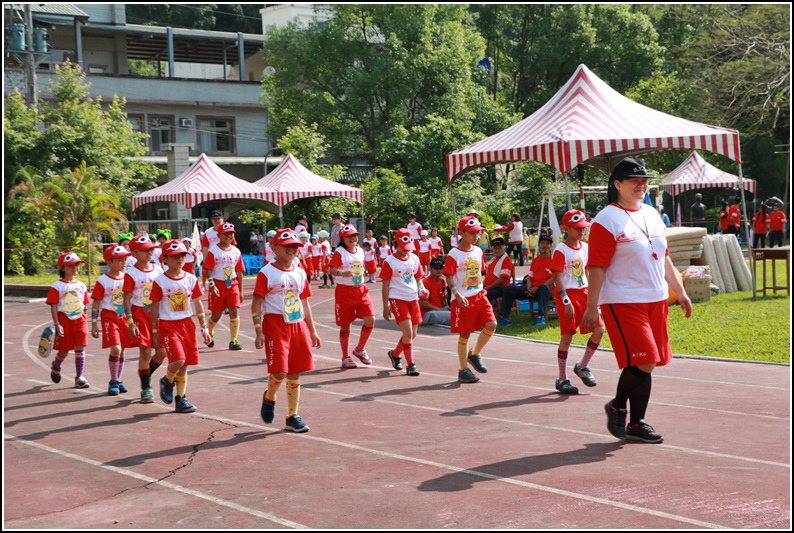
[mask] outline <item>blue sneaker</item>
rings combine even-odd
[[[459,371],[458,380],[461,383],[475,383],[479,381],[479,378],[469,369],[467,368]]]
[[[171,383],[164,375],[160,381],[160,397],[165,403],[170,404],[173,402],[173,393],[174,383]]]
[[[180,396],[176,395],[175,412],[188,413],[196,411],[197,408],[190,402],[189,402],[185,396]]]
[[[300,433],[309,431],[309,428],[301,419],[297,414],[291,416],[287,418],[286,423],[285,430]]]
[[[487,373],[488,371],[487,367],[482,363],[481,355],[473,355],[470,349],[467,360],[478,372],[483,373]]]
[[[261,405],[260,415],[262,419],[265,423],[269,424],[273,423],[275,415],[275,403],[263,398],[262,407]]]
[[[510,318],[506,317],[500,317],[497,321],[497,326],[507,326],[512,325],[512,321]]]
[[[124,386],[123,382],[119,381],[117,383],[118,388],[120,393],[127,393],[128,391],[128,389]]]
[[[111,381],[109,382],[108,395],[111,396],[115,396],[119,394],[120,392],[119,386],[117,381]]]

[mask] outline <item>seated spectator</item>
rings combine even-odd
[[[550,236],[543,235],[539,237],[538,248],[538,253],[530,264],[530,272],[519,285],[504,287],[499,312],[498,325],[508,325],[512,323],[509,317],[514,301],[518,299],[535,299],[538,305],[539,315],[536,321],[536,325],[542,325],[546,323],[545,309],[552,297],[551,286],[554,282],[550,267],[551,263],[553,242]]]
[[[484,288],[487,294],[489,301],[493,302],[497,298],[502,297],[503,291],[506,286],[510,284],[514,269],[514,265],[510,257],[506,254],[505,239],[498,237],[491,241],[491,246],[495,255],[486,263],[486,271],[484,281]]]
[[[430,273],[423,281],[425,288],[429,291],[429,295],[425,298],[421,298],[419,302],[422,315],[422,320],[421,325],[431,325],[435,324],[450,325],[450,311],[448,293],[446,286],[446,281],[442,273],[444,265],[444,260],[438,257],[431,260],[429,269]]]

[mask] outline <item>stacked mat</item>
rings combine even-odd
[[[693,260],[701,258],[704,248],[703,242],[707,232],[705,228],[667,227],[665,233],[668,244],[669,254],[674,266],[680,271],[686,270],[690,265]]]
[[[704,247],[703,256],[697,263],[710,265],[712,281],[722,292],[752,291],[752,275],[746,263],[737,239],[735,235],[707,235],[703,242]]]

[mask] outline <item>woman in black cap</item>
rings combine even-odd
[[[644,203],[649,179],[643,161],[628,157],[619,162],[609,179],[608,204],[593,220],[589,241],[589,293],[587,307],[582,319],[582,325],[591,330],[597,325],[599,304],[621,373],[615,397],[605,405],[608,431],[617,438],[659,444],[664,439],[644,419],[651,392],[651,374],[655,367],[666,365],[673,358],[668,337],[668,285],[676,292],[678,302],[688,319],[691,315],[692,305],[669,257],[664,225],[654,208]],[[630,418],[628,427],[625,422],[628,413]]]

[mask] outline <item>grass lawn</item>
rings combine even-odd
[[[669,330],[672,349],[675,354],[704,356],[783,363],[790,363],[791,353],[791,302],[785,291],[780,291],[774,296],[768,289],[766,298],[761,295],[759,282],[758,300],[753,301],[751,292],[738,292],[727,294],[713,295],[709,302],[693,304],[693,313],[690,319],[684,318],[682,310],[676,305],[670,307],[669,318]],[[517,317],[514,312],[512,316],[513,325],[498,328],[497,333],[544,341],[559,342],[559,327],[556,317],[551,317],[545,326],[536,327],[529,313],[522,313]],[[785,284],[785,261],[779,261],[777,267],[777,285]],[[589,336],[575,334],[573,344],[584,346]],[[601,342],[601,347],[612,348],[607,334]]]

